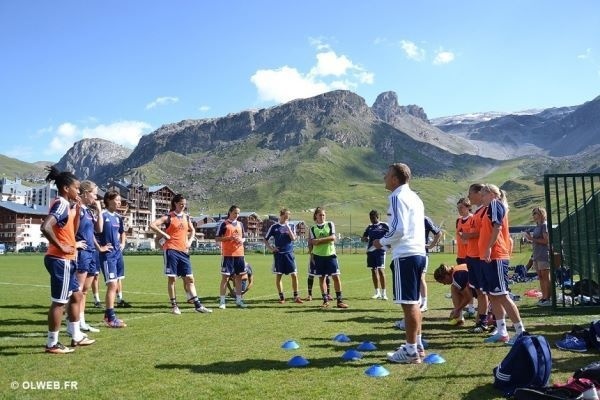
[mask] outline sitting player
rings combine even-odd
[[[253,284],[253,272],[252,268],[250,264],[246,262],[245,267],[245,273],[242,277],[241,283],[242,287],[242,296],[250,289]],[[234,281],[234,277],[230,276],[227,282],[227,286],[229,293],[230,297],[235,298]]]
[[[450,324],[453,325],[460,326],[464,325],[464,317],[462,312],[464,307],[470,303],[473,296],[472,291],[468,283],[468,272],[466,264],[460,264],[456,266],[450,266],[442,264],[434,271],[434,279],[438,282],[444,284],[451,285],[451,296],[453,304],[453,309],[450,315]]]

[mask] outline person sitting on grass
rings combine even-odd
[[[246,274],[242,278],[241,283],[242,295],[245,295],[252,286],[253,284],[253,272],[252,268],[250,264],[246,262],[245,267]],[[235,284],[233,276],[230,276],[227,282],[227,288],[229,292],[229,297],[235,298],[235,289],[234,284]]]
[[[434,272],[434,278],[437,282],[448,285],[451,285],[451,296],[453,304],[453,309],[450,315],[450,319],[449,323],[456,326],[460,326],[464,325],[463,308],[471,302],[473,296],[471,287],[469,286],[468,277],[468,270],[466,264],[461,264],[454,266],[449,266],[445,264],[441,264]]]

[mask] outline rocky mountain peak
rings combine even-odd
[[[392,91],[388,91],[380,94],[376,99],[372,107],[373,111],[378,118],[388,123],[392,122],[398,118],[401,118],[408,115],[421,119],[425,122],[429,123],[427,115],[422,107],[415,105],[402,106],[398,104],[398,98],[396,93]]]
[[[92,177],[104,176],[107,171],[114,165],[119,164],[131,154],[132,150],[104,139],[92,138],[94,139],[83,139],[75,143],[59,161],[56,165],[59,170],[66,170],[71,171],[79,178],[83,180]]]

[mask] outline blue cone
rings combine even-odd
[[[288,361],[288,365],[292,367],[301,367],[305,366],[309,364],[309,361],[305,358],[301,356],[294,356]]]
[[[284,342],[281,347],[284,349],[288,350],[292,350],[297,349],[300,347],[294,340],[287,340],[289,341]]]
[[[422,360],[427,364],[440,364],[445,362],[445,359],[440,356],[441,355],[434,353],[432,353],[428,355]]]
[[[353,361],[361,359],[364,356],[358,351],[353,349],[349,349],[342,355],[342,359],[350,361]]]
[[[339,342],[350,342],[351,340],[349,337],[342,333],[336,335],[333,340]]]
[[[372,377],[381,377],[389,375],[389,371],[385,368],[380,365],[376,364],[366,369],[365,372],[366,375]]]
[[[377,348],[373,342],[366,341],[361,343],[357,346],[357,350],[362,351],[373,351],[377,349]]]

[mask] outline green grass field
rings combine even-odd
[[[446,321],[451,305],[445,296],[449,288],[434,282],[429,274],[429,311],[425,314],[424,337],[429,343],[428,352],[441,354],[447,363],[434,365],[397,365],[386,363],[385,354],[404,342],[403,332],[393,328],[393,322],[401,318],[401,308],[390,301],[371,300],[372,288],[370,273],[364,266],[364,254],[340,254],[344,295],[351,308],[320,310],[320,301],[278,304],[273,275],[270,271],[271,257],[257,254],[247,256],[255,271],[255,285],[246,298],[249,308],[244,310],[231,306],[225,310],[216,309],[219,279],[218,256],[192,256],[199,292],[206,305],[215,309],[213,314],[197,314],[184,302],[181,316],[170,315],[161,256],[126,256],[125,298],[135,306],[117,313],[129,324],[124,330],[102,328],[94,337],[98,343],[67,355],[44,354],[49,300],[49,280],[41,255],[0,255],[0,398],[35,399],[91,398],[96,399],[299,399],[493,399],[502,397],[492,386],[492,369],[509,351],[506,345],[483,345],[483,337],[467,333],[466,328],[451,328]],[[576,324],[584,324],[598,317],[591,308],[570,316],[564,311],[535,307],[535,300],[522,296],[519,304],[526,327],[532,333],[545,335],[552,344]],[[576,369],[598,359],[596,354],[562,352],[553,347],[552,382],[564,382]],[[360,361],[344,361],[341,357],[345,350],[356,347],[362,340],[376,343],[377,350],[365,353]],[[302,296],[306,295],[306,255],[297,254]],[[387,377],[375,378],[365,375],[364,371],[374,364],[381,364],[391,372]],[[433,254],[429,273],[441,262],[453,263],[454,254]],[[291,368],[286,364],[294,355],[302,355],[311,362],[307,367]],[[99,327],[103,311],[89,307],[87,321]],[[538,287],[536,282],[513,285],[513,291],[521,295],[528,289]],[[280,345],[291,338],[301,346],[296,350],[283,350]],[[48,381],[59,382],[59,389],[31,389]],[[339,333],[347,334],[353,342],[340,344],[332,339]],[[512,259],[513,264],[523,263],[530,253],[520,253]],[[287,295],[291,297],[289,277],[283,277]],[[186,297],[178,281],[179,302]],[[64,344],[70,342],[63,329],[60,336]],[[65,381],[72,382],[76,389],[63,387]]]

